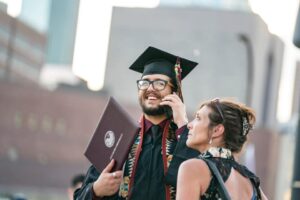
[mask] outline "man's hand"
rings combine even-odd
[[[186,110],[185,106],[177,94],[174,92],[173,94],[167,95],[163,98],[161,103],[159,104],[161,105],[165,105],[170,106],[173,112],[173,117],[174,121],[178,127],[179,128],[188,123],[187,115],[186,114]]]
[[[115,160],[111,160],[111,162],[107,165],[98,178],[94,183],[93,186],[94,193],[99,197],[108,196],[110,196],[116,193],[118,190],[122,180],[122,176],[123,172],[121,171],[110,172],[112,169],[114,165]]]

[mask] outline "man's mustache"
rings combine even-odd
[[[159,93],[155,92],[147,92],[142,96],[145,98],[149,97],[150,95],[156,97],[158,99],[162,99],[162,97]]]

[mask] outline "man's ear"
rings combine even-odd
[[[224,133],[225,129],[223,124],[218,124],[218,125],[214,127],[213,132],[213,137],[216,138],[222,136]]]

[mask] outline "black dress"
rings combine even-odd
[[[231,169],[233,168],[237,171],[243,176],[247,178],[251,181],[253,188],[253,195],[251,199],[252,200],[257,200],[261,199],[260,191],[259,189],[260,181],[258,177],[246,167],[236,162],[229,149],[221,148],[217,148],[213,147],[208,150],[208,151],[204,153],[199,155],[200,160],[203,157],[212,161],[213,161],[220,173],[224,182],[226,182],[226,181],[230,175]],[[217,190],[218,182],[216,178],[212,177],[209,187],[203,195],[201,195],[201,200],[207,200],[220,199],[220,195]]]

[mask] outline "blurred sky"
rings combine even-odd
[[[283,40],[285,44],[282,73],[282,77],[279,94],[278,113],[278,120],[281,122],[287,122],[290,118],[292,106],[292,97],[294,88],[294,78],[296,62],[300,57],[299,50],[293,45],[292,41],[296,19],[299,4],[299,0],[247,0],[230,0],[161,0],[109,0],[105,1],[85,0],[81,0],[80,4],[73,63],[73,70],[74,74],[87,81],[89,89],[97,90],[103,87],[109,36],[110,25],[113,6],[136,7],[156,7],[160,3],[164,5],[172,3],[179,5],[194,5],[192,4],[210,5],[216,8],[220,7],[224,9],[232,8],[247,11],[248,7],[248,2],[253,12],[259,15],[266,23],[270,32],[277,35]],[[29,12],[34,8],[35,16],[42,16],[39,18],[30,18],[30,15],[24,15],[25,20],[30,21],[37,24],[40,32],[46,32],[47,30],[48,15],[38,13],[49,9],[51,0],[31,0],[33,6],[27,7],[22,7],[22,0],[0,0],[8,4],[8,12],[13,16],[20,14],[21,8],[25,9],[24,13]],[[98,23],[98,27],[93,25]],[[104,76],[99,78],[99,74]],[[85,49],[89,49],[88,53]],[[45,2],[42,4],[39,2]]]

